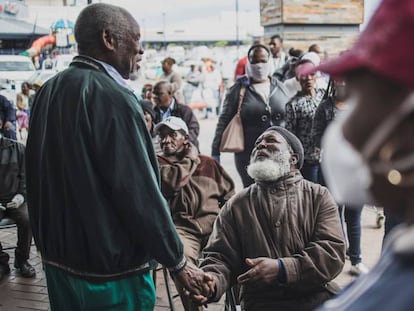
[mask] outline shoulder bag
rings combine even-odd
[[[246,86],[241,86],[239,97],[238,108],[236,114],[228,124],[222,134],[220,146],[220,152],[227,152],[238,153],[244,151],[244,135],[242,122],[240,113],[242,104],[246,90]]]

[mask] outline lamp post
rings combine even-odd
[[[166,13],[164,12],[162,13],[163,25],[163,45],[165,49],[166,47]]]
[[[237,55],[238,59],[240,57],[239,54],[240,43],[239,40],[239,1],[237,0],[235,0],[236,18],[236,41],[237,51]]]

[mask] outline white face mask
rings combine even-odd
[[[344,137],[342,131],[342,121],[334,121],[328,128],[323,138],[322,144],[323,154],[323,159],[321,163],[323,171],[328,187],[338,204],[347,204],[360,206],[365,203],[373,203],[368,190],[371,184],[371,177],[369,169],[364,162],[361,156],[349,142]]]
[[[369,189],[372,182],[372,177],[371,172],[382,174],[387,176],[389,182],[396,185],[401,182],[401,172],[411,170],[414,166],[414,155],[412,154],[397,160],[384,159],[368,164],[367,163],[370,158],[374,155],[405,116],[414,111],[414,92],[405,101],[396,112],[392,113],[370,136],[360,152],[357,151],[343,136],[342,126],[346,118],[342,118],[333,122],[328,128],[322,142],[322,147],[324,151],[323,156],[322,166],[325,178],[329,188],[336,201],[340,204],[347,204],[360,206],[364,204],[375,204],[374,200]]]
[[[271,68],[271,66],[269,62],[265,63],[260,63],[252,64],[249,62],[247,62],[246,67],[246,74],[247,76],[255,81],[263,81],[267,79],[270,74]]]

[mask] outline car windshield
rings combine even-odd
[[[0,63],[0,71],[31,71],[35,70],[34,66],[33,64],[29,62],[17,61],[3,61],[1,62]]]

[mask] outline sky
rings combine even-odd
[[[182,21],[184,19],[188,19],[201,18],[218,14],[222,11],[235,11],[236,5],[236,0],[140,0],[102,0],[101,2],[109,3],[124,7],[130,11],[138,20],[142,24],[144,24],[148,27],[162,27],[163,23],[163,13],[165,13],[165,23],[168,24]],[[254,11],[259,12],[260,8],[260,0],[238,0],[239,7],[239,11]],[[141,1],[142,5],[139,4]]]
[[[207,19],[220,16],[221,13],[226,12],[235,11],[236,5],[236,1],[238,2],[239,12],[256,12],[258,17],[247,21],[240,18],[240,25],[250,23],[250,28],[254,28],[255,23],[260,30],[259,12],[260,10],[260,0],[93,0],[93,2],[105,2],[124,7],[137,19],[142,28],[162,30],[165,24],[166,29],[175,29],[175,27],[181,27],[185,23],[191,28],[193,23],[189,21]],[[32,10],[31,18],[31,22],[37,21],[40,26],[47,27],[51,25],[53,16],[56,16],[56,7],[51,7],[47,10],[43,7],[36,11]],[[67,18],[75,21],[78,13],[81,7],[65,6],[65,12],[61,11],[58,18]],[[365,0],[365,9],[366,17],[367,21],[381,0]],[[77,0],[77,4],[86,4],[87,0]],[[217,31],[212,27],[211,31]]]
[[[222,11],[235,11],[236,5],[238,1],[239,12],[252,11],[260,12],[260,0],[142,0],[99,0],[102,2],[110,3],[124,7],[130,11],[138,20],[142,25],[142,23],[149,27],[162,27],[164,22],[163,17],[163,13],[165,13],[165,22],[167,25],[185,19],[201,18],[209,16],[216,15]],[[368,20],[381,0],[365,0],[365,6],[366,20]],[[139,5],[139,1],[144,4]]]

